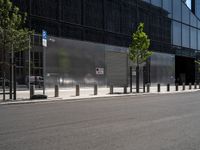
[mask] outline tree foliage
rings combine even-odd
[[[152,54],[152,52],[148,50],[150,45],[150,40],[147,35],[144,31],[144,24],[142,23],[140,23],[138,27],[136,32],[134,34],[133,32],[132,38],[132,42],[129,48],[129,56],[130,60],[131,60],[138,65],[146,61]]]
[[[14,6],[12,2],[9,0],[0,0],[0,48],[2,51],[2,55],[5,55],[13,49],[15,51],[20,51],[24,50],[28,48],[29,37],[33,32],[24,27],[24,26],[26,19],[26,13],[22,14],[19,9],[18,7]]]

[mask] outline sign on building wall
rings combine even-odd
[[[43,47],[47,47],[47,33],[44,29],[42,32],[42,45]]]
[[[104,68],[96,68],[96,75],[104,75]]]

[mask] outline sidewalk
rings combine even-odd
[[[46,93],[45,93],[48,97],[48,99],[44,100],[30,100],[29,97],[29,91],[17,91],[17,100],[15,101],[8,100],[6,101],[2,101],[2,94],[0,97],[0,104],[18,104],[27,103],[46,102],[62,100],[70,101],[77,100],[85,99],[98,98],[114,97],[125,96],[137,96],[153,94],[171,94],[180,93],[191,92],[200,91],[199,86],[198,89],[194,89],[194,87],[193,85],[191,90],[189,90],[189,86],[186,86],[184,91],[182,90],[182,86],[179,86],[179,91],[175,91],[175,86],[171,86],[170,88],[170,92],[167,92],[167,86],[161,86],[161,92],[158,93],[157,91],[157,87],[156,86],[152,86],[151,88],[150,86],[150,91],[151,92],[147,93],[147,89],[145,93],[143,93],[143,89],[140,89],[140,93],[135,93],[135,89],[133,89],[133,93],[130,93],[130,88],[127,88],[127,94],[124,94],[124,88],[114,88],[114,94],[108,94],[110,93],[110,89],[107,87],[102,87],[98,88],[98,94],[96,95],[94,95],[94,88],[92,87],[88,88],[80,87],[80,96],[75,96],[75,87],[73,88],[60,88],[59,91],[59,97],[54,97],[54,89],[46,89]],[[35,94],[43,94],[43,91],[41,90],[37,90],[36,89]],[[5,97],[8,99],[9,94]]]

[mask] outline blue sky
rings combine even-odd
[[[191,7],[191,0],[187,0],[186,3],[187,4],[190,9]]]

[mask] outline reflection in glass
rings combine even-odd
[[[189,14],[190,16],[190,11],[188,7],[183,3],[182,6],[182,22],[188,24],[190,23],[190,19]]]
[[[190,34],[189,26],[182,24],[182,46],[185,47],[189,48],[190,46],[189,42],[190,44],[189,40]]]
[[[156,6],[161,7],[161,3],[162,5],[161,0],[151,0],[151,3]]]
[[[173,19],[180,21],[181,21],[181,0],[173,0]]]
[[[197,30],[196,29],[191,27],[190,30],[190,36],[191,34],[190,41],[191,39],[190,44],[191,42],[190,48],[195,49],[197,49]]]
[[[168,10],[169,15],[168,13],[168,17],[171,17],[172,9],[172,0],[163,0],[163,7],[167,12]]]
[[[179,23],[175,21],[173,23],[173,30],[172,28],[173,32],[173,44],[176,45],[181,46],[181,23]]]

